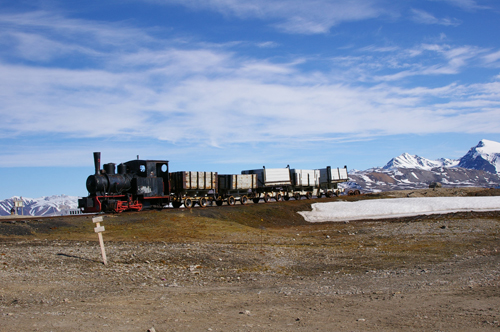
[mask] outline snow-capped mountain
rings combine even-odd
[[[473,186],[484,187],[496,187],[500,185],[500,143],[483,139],[464,156],[458,160],[446,159],[431,160],[406,153],[392,159],[383,168],[373,168],[363,171],[351,171],[349,177],[352,181],[346,185],[350,187],[367,191],[380,191],[406,189],[428,188],[429,184],[433,182],[439,182],[448,187]]]
[[[459,167],[482,170],[492,173],[500,173],[500,143],[488,140],[482,139],[478,145],[470,149],[467,154],[460,159],[458,165]]]
[[[48,197],[46,196],[35,199],[15,196],[11,198],[0,201],[0,216],[10,215],[14,204],[14,200],[22,200],[24,207],[19,209],[18,214],[37,216],[59,215],[68,210],[77,209],[78,203],[78,196],[56,195]]]
[[[436,160],[431,160],[415,155],[411,155],[407,153],[403,153],[403,154],[397,157],[390,160],[383,168],[384,169],[410,168],[421,169],[426,170],[430,170],[437,167],[452,167],[458,165],[459,161],[450,159],[443,158]]]

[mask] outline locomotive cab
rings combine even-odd
[[[131,189],[134,194],[146,197],[152,197],[163,196],[165,192],[168,194],[169,183],[168,168],[168,161],[154,160],[134,160],[124,163],[127,168],[127,172],[134,175],[131,182]]]

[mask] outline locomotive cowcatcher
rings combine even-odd
[[[90,196],[79,199],[78,206],[82,209],[84,213],[103,212],[121,212],[127,210],[134,210],[139,211],[145,208],[149,208],[156,207],[161,208],[170,203],[170,187],[168,161],[164,160],[133,160],[120,164],[117,166],[113,163],[104,164],[102,169],[100,169],[100,152],[94,152],[95,174],[91,175],[87,178],[86,186]]]

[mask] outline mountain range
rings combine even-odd
[[[350,182],[346,183],[346,187],[359,189],[365,192],[372,192],[392,190],[417,189],[428,188],[430,183],[439,182],[445,187],[461,187],[465,186],[490,187],[500,186],[500,143],[483,139],[476,146],[471,148],[464,156],[456,160],[443,158],[436,160],[432,160],[406,153],[390,160],[385,166],[373,168],[363,171],[354,170],[349,172]]]
[[[55,215],[62,215],[69,214],[69,210],[76,210],[78,206],[78,196],[56,195],[52,196],[46,196],[35,199],[16,196],[0,201],[0,216],[11,215],[11,210],[14,205],[14,201],[23,201],[23,208],[18,208],[18,214],[21,215],[44,216]]]
[[[462,158],[455,160],[443,158],[436,160],[431,160],[415,155],[404,153],[397,157],[390,160],[385,166],[372,168],[362,171],[352,169],[349,173],[349,182],[345,183],[342,187],[359,189],[363,192],[375,192],[380,191],[428,188],[430,183],[439,182],[445,187],[500,187],[500,143],[483,139],[476,146],[471,148]],[[0,216],[10,215],[15,200],[22,200],[24,207],[21,213],[26,215],[41,216],[69,214],[69,210],[77,210],[78,196],[59,195],[34,199],[18,197],[14,197],[0,201]]]

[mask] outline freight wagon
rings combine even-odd
[[[324,195],[327,197],[337,196],[345,190],[338,188],[338,184],[344,182],[348,182],[348,177],[347,166],[344,166],[344,168],[333,168],[329,166],[319,170],[320,175],[319,182],[318,197]]]
[[[234,205],[237,200],[243,205],[247,205],[249,199],[254,199],[255,195],[254,193],[257,187],[257,174],[231,174],[229,175],[219,175],[218,180],[218,194],[215,202],[217,206],[221,206],[224,201],[229,205]]]
[[[183,204],[187,208],[192,208],[196,202],[200,207],[205,207],[215,199],[217,190],[217,172],[201,172],[182,171],[170,173],[170,177],[171,191],[170,198],[173,207],[178,208]]]
[[[261,169],[249,170],[245,170],[240,173],[245,174],[255,174],[257,177],[257,187],[254,189],[253,202],[257,204],[262,198],[266,203],[272,199],[274,199],[279,202],[292,191],[292,185],[289,167],[283,168],[271,168],[267,169],[265,166]]]

